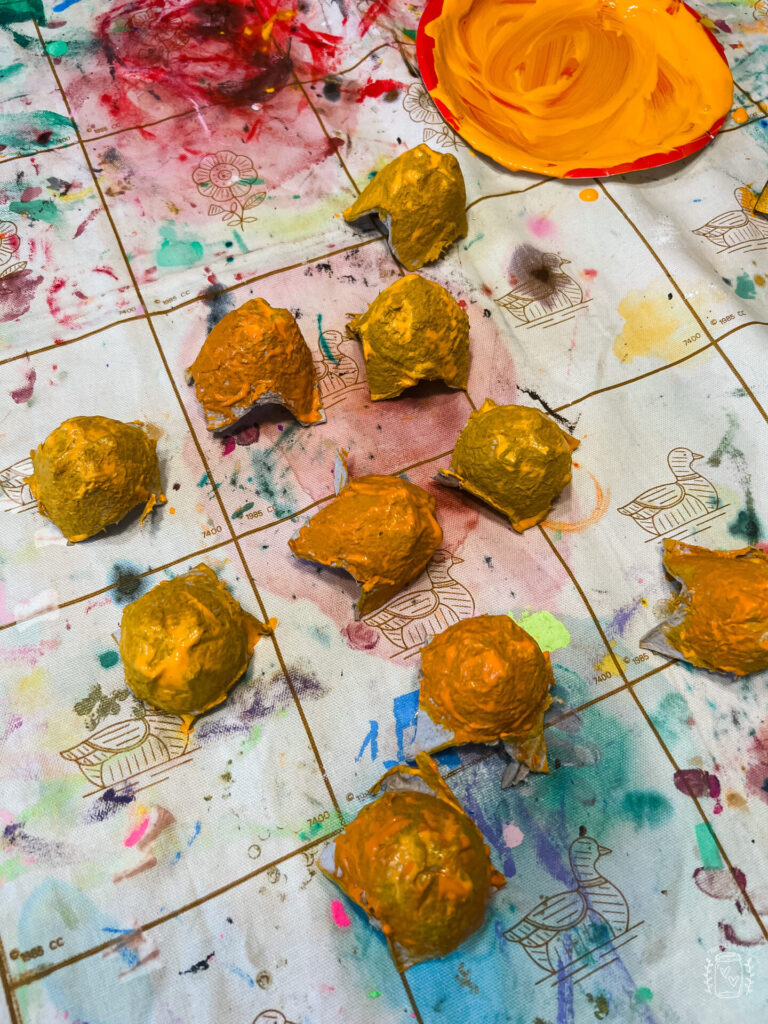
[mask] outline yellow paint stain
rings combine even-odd
[[[666,362],[679,357],[683,348],[682,342],[695,326],[678,295],[670,290],[669,283],[664,279],[652,283],[644,289],[630,291],[619,303],[618,311],[625,321],[622,331],[614,340],[613,354],[624,363],[630,363],[636,358],[655,358]]]
[[[86,197],[94,192],[94,188],[90,186],[79,191],[68,193],[64,195],[60,195],[56,193],[56,197],[62,202],[73,202],[82,199]]]
[[[734,791],[728,791],[725,795],[725,799],[726,803],[729,808],[742,810],[747,807],[747,801],[742,795]]]
[[[758,194],[753,191],[749,185],[736,189],[736,195],[743,209],[748,212],[753,212],[758,199]]]
[[[21,679],[18,685],[19,692],[27,696],[35,693],[43,686],[47,673],[42,667],[38,667]]]
[[[174,507],[170,507],[169,509],[169,513],[172,515],[175,514],[176,511]]]
[[[595,202],[599,198],[599,194],[597,190],[593,188],[586,188],[579,192],[579,199],[585,202]]]
[[[744,124],[749,119],[749,115],[744,107],[740,107],[733,111],[732,116],[733,121],[739,124]]]
[[[614,657],[611,652],[606,652],[605,656],[599,661],[595,663],[593,667],[595,672],[599,675],[619,676],[619,672],[614,662]]]
[[[754,283],[761,287],[765,285],[765,278],[760,274],[754,276]]]

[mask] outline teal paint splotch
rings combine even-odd
[[[0,81],[7,80],[20,72],[24,67],[23,63],[15,63],[2,68],[0,68]]]
[[[3,0],[0,10],[0,26],[36,20],[42,25],[46,25],[45,11],[41,0]]]
[[[747,274],[740,274],[737,280],[735,289],[736,295],[743,299],[749,300],[756,298],[756,287],[751,277]]]
[[[754,503],[751,493],[748,493],[744,508],[740,509],[735,519],[727,525],[729,534],[744,541],[749,545],[756,545],[764,536],[764,529],[754,509]]]
[[[673,813],[672,805],[661,793],[651,790],[632,790],[625,793],[620,804],[620,809],[623,816],[632,821],[637,831],[644,826],[657,827],[672,817]]]
[[[117,652],[113,650],[109,650],[102,653],[97,657],[102,667],[106,669],[114,667],[119,662],[119,656]]]
[[[3,150],[11,148],[18,150],[49,148],[74,139],[74,128],[70,119],[52,111],[39,110],[12,114],[0,114],[0,137]]]
[[[32,949],[46,934],[64,935],[73,948],[86,948],[125,932],[119,922],[103,912],[83,891],[57,879],[46,879],[31,892],[19,914],[18,939],[21,949]],[[59,1011],[67,1011],[70,1020],[87,1021],[91,1024],[146,1024],[152,1012],[153,994],[150,976],[141,972],[127,973],[139,964],[139,954],[128,945],[116,947],[116,954],[121,962],[120,969],[126,972],[121,987],[121,999],[116,1000],[111,986],[78,987],[61,972],[50,975],[42,982],[50,1000]]]
[[[319,345],[324,356],[329,362],[335,364],[339,361],[334,356],[324,336],[322,324],[322,315],[317,313],[317,320],[319,336]]]
[[[664,696],[655,709],[650,712],[650,717],[665,743],[672,745],[690,729],[691,712],[684,696],[676,692],[670,692]]]
[[[300,443],[299,434],[302,428],[296,422],[287,424],[274,443],[264,450],[252,445],[248,448],[252,471],[252,482],[255,490],[261,501],[273,506],[272,513],[278,519],[287,517],[298,508],[299,502],[294,491],[290,466],[284,459],[285,453]]]
[[[198,240],[177,238],[176,228],[173,223],[169,222],[160,227],[161,244],[157,252],[157,262],[159,266],[169,267],[190,266],[197,262],[203,255],[203,246]]]
[[[17,214],[26,217],[34,221],[43,221],[49,224],[56,224],[60,219],[60,213],[55,204],[52,200],[38,200],[24,202],[16,201],[9,203],[9,212]]]

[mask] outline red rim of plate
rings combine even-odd
[[[562,178],[584,178],[609,176],[653,168],[682,159],[698,151],[712,141],[726,120],[727,114],[716,120],[707,132],[682,146],[677,147],[665,153],[650,154],[633,161],[607,168],[580,168],[568,171]],[[426,28],[442,14],[444,0],[427,0],[418,28],[416,42],[417,60],[424,83],[430,95],[438,83],[434,59],[435,40],[426,34]],[[468,134],[464,135],[455,116],[439,99],[430,96],[443,117],[454,130],[480,152],[485,150],[475,146]],[[728,67],[728,62],[723,48],[706,26],[702,26],[710,41],[724,62]],[[684,2],[682,6],[700,22],[702,15]],[[506,166],[489,153],[485,153],[492,159],[504,166]],[[516,168],[522,172],[527,169]]]

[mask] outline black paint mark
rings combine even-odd
[[[211,284],[203,294],[202,298],[208,310],[206,325],[208,333],[212,330],[224,316],[228,312],[234,307],[234,301],[231,295],[223,290],[223,285],[214,278]]]
[[[196,974],[202,971],[208,970],[210,966],[210,962],[215,955],[214,951],[205,958],[192,965],[191,967],[183,971],[178,972],[179,975]]]
[[[109,575],[110,583],[114,585],[114,598],[119,605],[136,599],[147,587],[146,581],[139,576],[141,570],[129,563],[115,563]]]
[[[573,433],[578,423],[580,413],[574,421],[569,421],[567,418],[556,412],[552,408],[536,391],[518,385],[517,390],[526,394],[541,405],[542,407],[552,418],[566,426],[570,433]]]

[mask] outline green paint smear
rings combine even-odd
[[[56,57],[60,57],[67,53],[68,49],[68,44],[62,40],[55,40],[46,44],[46,50],[49,55]]]
[[[162,242],[157,253],[157,262],[159,266],[170,267],[189,266],[197,262],[203,256],[203,247],[201,243],[195,240],[178,239],[176,232],[176,226],[169,222],[160,227]]]
[[[700,822],[695,827],[696,837],[703,868],[708,869],[721,869],[723,865],[711,826],[708,822]]]
[[[624,796],[621,803],[621,812],[623,816],[633,822],[637,830],[646,825],[655,828],[671,818],[673,814],[672,804],[661,794],[655,791],[632,790],[627,792]]]
[[[27,21],[36,20],[42,25],[46,25],[45,13],[42,0],[3,0],[0,10],[0,26]]]
[[[48,148],[73,140],[73,125],[70,119],[52,111],[40,110],[15,114],[0,114],[0,138],[4,147],[23,150],[33,148]],[[51,132],[44,142],[39,141],[40,134]]]
[[[102,667],[106,669],[113,667],[119,662],[119,654],[115,651],[110,650],[102,653],[97,657]]]
[[[763,536],[763,525],[757,516],[753,506],[753,502],[749,500],[746,506],[739,511],[735,520],[728,524],[728,533],[745,541],[750,545],[755,545]]]
[[[543,652],[550,652],[568,647],[572,637],[565,625],[550,612],[546,610],[534,612],[526,610],[518,620],[509,612],[510,617],[536,641]]]
[[[0,69],[0,81],[10,78],[22,70],[24,66],[23,63],[16,63]]]
[[[416,40],[416,31],[411,29],[402,29],[403,34],[408,38],[414,41]]]
[[[372,991],[368,993],[368,998],[369,998],[373,999],[378,998],[381,996],[381,992],[377,990]]]
[[[756,296],[756,290],[755,285],[751,277],[747,274],[740,274],[737,280],[735,291],[738,296],[743,299],[754,299]]]
[[[26,202],[16,201],[10,203],[9,208],[10,212],[25,216],[34,221],[43,221],[50,224],[56,223],[60,218],[60,214],[53,201],[49,200],[34,200]]]
[[[19,857],[7,860],[0,864],[0,878],[4,882],[8,882],[12,881],[24,873],[26,869]]]
[[[332,811],[329,818],[323,821],[315,821],[309,828],[299,832],[299,838],[305,842],[317,837],[336,830],[337,826],[337,817]]]
[[[251,510],[254,506],[254,502],[249,502],[239,508],[231,514],[231,519],[237,519],[243,516],[247,512]]]
[[[239,232],[237,230],[233,230],[233,235],[238,246],[243,253],[247,253],[249,251],[247,246]]]
[[[254,748],[261,740],[263,731],[261,725],[255,724],[249,735],[241,744],[241,749],[243,753]]]
[[[653,994],[651,990],[646,987],[639,987],[634,994],[634,1001],[640,1003],[649,1003],[653,998]]]

